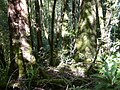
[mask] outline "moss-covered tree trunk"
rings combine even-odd
[[[8,17],[9,17],[8,19],[10,35],[10,43],[11,41],[10,46],[10,55],[11,55],[9,75],[13,74],[15,71],[16,69],[16,72],[18,68],[18,78],[20,78],[24,77],[26,72],[25,71],[25,60],[29,61],[31,63],[35,63],[35,59],[33,55],[32,54],[32,49],[31,49],[29,37],[30,37],[30,32],[28,22],[28,12],[27,7],[26,0],[8,0],[9,7],[8,8]],[[15,76],[17,76],[16,74]]]
[[[75,59],[78,63],[79,61],[84,63],[85,67],[86,68],[88,69],[91,64],[95,59],[96,54],[97,44],[96,39],[97,41],[96,33],[97,35],[96,24],[96,13],[95,4],[94,2],[93,4],[94,0],[84,0],[79,4],[81,5],[80,8],[79,26],[78,29],[79,29],[78,34],[79,34],[77,39],[76,42],[76,46],[78,50],[78,51],[75,58]]]

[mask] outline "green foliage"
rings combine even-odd
[[[0,67],[0,87],[6,87],[7,82],[8,78],[9,78],[7,72],[9,71],[6,69],[1,69]]]
[[[51,38],[54,40],[53,55],[54,66],[55,68],[62,67],[66,67],[68,66],[70,70],[65,70],[65,68],[61,70],[54,69],[56,70],[51,73],[47,72],[51,55],[50,54],[50,48],[51,42],[50,38],[51,34],[49,33],[51,32],[52,10],[54,0],[38,0],[40,5],[40,16],[36,17],[35,12],[36,14],[35,5],[35,0],[29,0],[29,11],[32,33],[31,38],[32,36],[33,46],[33,54],[37,56],[37,65],[33,66],[31,66],[28,62],[27,64],[25,59],[27,76],[26,81],[29,90],[33,85],[39,84],[37,85],[40,86],[46,86],[50,84],[50,85],[64,87],[68,86],[70,88],[66,88],[66,90],[89,90],[91,89],[86,89],[86,84],[87,80],[81,81],[79,85],[75,85],[71,83],[73,79],[73,82],[76,76],[74,75],[80,75],[82,71],[84,71],[87,69],[94,58],[96,53],[97,41],[98,37],[96,35],[96,21],[97,21],[95,17],[95,5],[92,0],[57,0],[54,19],[55,17],[54,24],[54,38]],[[120,88],[120,52],[119,54],[120,48],[120,34],[119,36],[120,31],[119,26],[120,28],[120,5],[119,0],[102,0],[101,5],[98,1],[98,12],[101,12],[102,16],[100,20],[100,26],[101,30],[100,32],[104,34],[103,30],[105,29],[105,33],[107,38],[106,42],[109,38],[111,43],[105,42],[106,47],[103,45],[98,46],[102,52],[104,53],[95,56],[103,57],[103,63],[99,63],[96,59],[96,61],[93,66],[102,66],[102,68],[96,67],[99,68],[99,72],[95,75],[92,76],[96,77],[94,79],[96,83],[93,82],[95,87],[94,90],[119,90]],[[7,16],[7,6],[5,1],[8,1],[6,0],[1,0],[0,3],[0,44],[2,44],[4,49],[5,63],[6,61],[7,65],[6,69],[1,69],[0,67],[0,82],[7,82],[8,78],[12,78],[7,76],[7,69],[9,68],[10,48],[8,27]],[[36,23],[35,18],[40,18],[42,35],[43,47],[39,50],[38,51],[37,34],[36,30],[37,26]],[[110,48],[107,49],[109,50],[103,50],[109,45],[110,43]],[[68,74],[70,79],[70,80],[66,78],[67,76]],[[95,72],[91,70],[90,73],[97,73]],[[104,25],[102,29],[102,24],[106,24]],[[30,42],[29,38],[26,39]],[[91,67],[95,69],[97,68],[95,67]],[[86,77],[88,78],[92,80],[90,77]],[[75,84],[78,83],[79,82],[75,82]],[[0,83],[1,86],[3,84],[1,83]],[[100,9],[102,8],[102,12]],[[104,44],[104,40],[100,40],[103,41]],[[57,75],[60,74],[61,72],[61,75]],[[85,76],[84,73],[83,76]],[[89,83],[88,86],[90,86]],[[109,18],[107,17],[110,16]],[[99,38],[101,37],[100,35]],[[81,84],[82,81],[82,85]]]
[[[65,89],[68,90],[90,90],[92,89],[85,88],[81,88],[81,86],[74,86],[74,84],[71,88]]]
[[[120,39],[120,35],[118,35],[120,32],[120,28],[119,30],[120,24],[120,14],[119,13],[120,9],[120,5],[119,0],[114,0],[116,1],[107,2],[109,3],[108,6],[111,11],[112,11],[111,23],[110,27],[111,25],[111,39],[114,41],[116,41],[116,39]]]
[[[30,90],[32,84],[35,83],[35,80],[38,79],[37,77],[40,77],[38,76],[38,72],[40,67],[37,67],[37,68],[30,65],[30,66],[28,66],[28,68],[27,68],[27,79],[28,81],[26,81],[26,84],[28,88]],[[28,82],[29,81],[29,82]]]
[[[74,86],[66,90],[80,90],[82,89],[78,86],[76,87],[73,85]]]
[[[6,0],[1,0],[0,3],[0,31],[2,28],[3,31],[8,30],[7,16],[7,7]]]
[[[119,62],[119,57],[118,57],[114,54],[110,56],[107,56],[107,57],[103,63],[103,67],[104,68],[100,69],[100,73],[92,76],[98,77],[97,78],[97,80],[96,84],[98,85],[95,86],[95,90],[114,90],[112,89],[116,90],[120,89],[119,85],[120,83],[120,71],[119,67],[120,69],[119,64],[120,60]]]

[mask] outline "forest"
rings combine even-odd
[[[0,90],[120,90],[120,0],[0,0]]]

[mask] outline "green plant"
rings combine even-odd
[[[8,78],[9,78],[7,73],[8,71],[9,70],[5,69],[0,68],[0,87],[1,87],[5,88],[7,83]]]
[[[92,89],[85,88],[81,88],[81,86],[77,86],[73,85],[73,86],[65,90],[90,90]]]
[[[100,70],[100,74],[95,75],[93,76],[97,77],[97,81],[96,84],[98,85],[95,86],[95,90],[116,90],[120,89],[119,85],[120,83],[119,79],[120,81],[120,70],[118,65],[120,61],[119,62],[119,58],[115,55],[110,55],[112,56],[108,56],[104,62],[103,64],[103,68],[101,69]]]
[[[79,90],[82,89],[78,86],[76,86],[72,85],[74,86],[68,89],[69,90]]]
[[[30,66],[27,73],[28,78],[27,76],[28,82],[28,89],[30,89],[33,81],[37,78],[35,77],[38,77],[38,73],[39,67],[35,68],[37,67],[33,68],[33,66]]]

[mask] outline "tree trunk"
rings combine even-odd
[[[37,0],[35,0],[35,4],[36,16],[36,28],[37,36],[38,50],[39,51],[42,46],[42,32],[41,21],[41,17],[40,19],[41,16],[40,11],[40,7],[39,3],[41,3]]]
[[[50,61],[50,66],[54,66],[53,54],[54,48],[54,23],[55,15],[55,11],[56,1],[58,0],[54,0],[53,11],[52,12],[52,16],[51,29],[51,41],[50,50],[51,48],[50,53],[51,54]]]
[[[95,24],[96,26],[95,20],[96,22],[95,13],[93,11],[94,8],[95,10],[94,6],[95,8],[95,3],[94,5],[93,0],[92,1],[90,0],[86,1],[82,0],[80,6],[78,7],[81,7],[80,10],[79,24],[79,28],[77,29],[79,29],[78,34],[79,34],[77,39],[76,40],[76,44],[75,44],[77,48],[77,50],[78,50],[76,55],[75,58],[76,62],[82,61],[81,62],[85,63],[86,67],[89,68],[90,63],[95,60],[93,59],[96,57],[94,57],[96,53],[96,29]],[[98,20],[98,17],[97,18]],[[97,27],[98,29],[98,26]]]
[[[29,43],[30,43],[30,41],[28,37],[30,36],[30,31],[28,23],[28,12],[27,7],[26,0],[9,0],[8,3],[9,3],[8,12],[9,17],[8,19],[10,35],[10,47],[11,47],[10,51],[11,59],[10,57],[11,65],[9,65],[13,67],[10,67],[10,71],[11,70],[17,65],[13,65],[16,63],[18,65],[18,69],[19,73],[18,78],[20,78],[24,77],[26,72],[25,71],[25,67],[24,63],[25,64],[24,60],[26,60],[30,62],[31,63],[35,63],[35,58],[32,54],[32,50]],[[13,73],[12,71],[11,73]],[[16,68],[17,70],[17,67]]]

